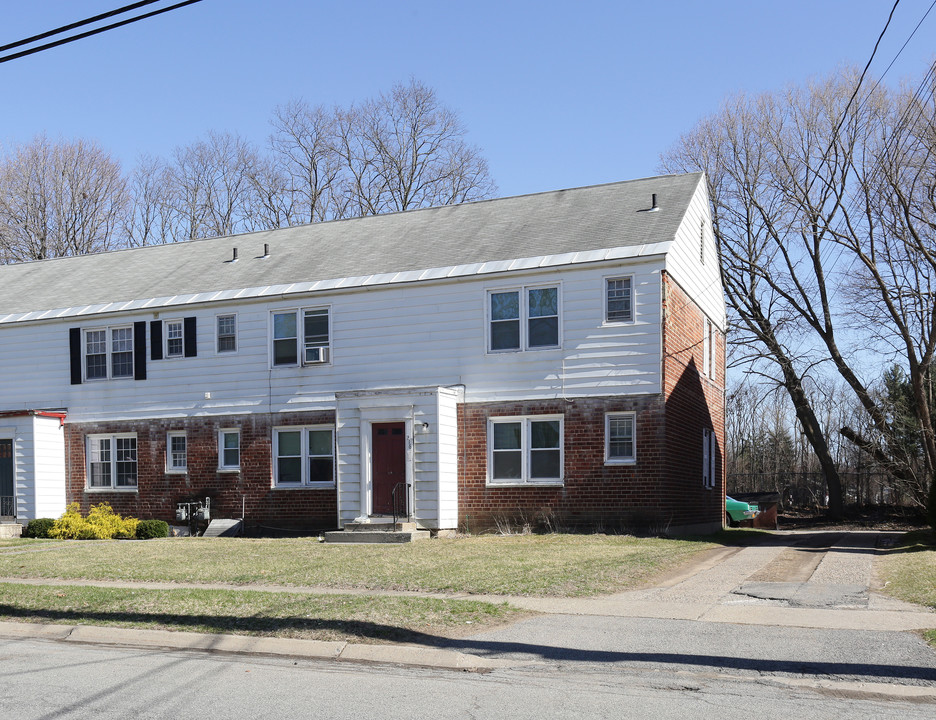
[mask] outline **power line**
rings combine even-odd
[[[173,5],[136,16],[32,48],[0,57],[0,63],[3,63],[76,41],[181,8],[202,1],[200,0],[184,0]],[[83,20],[0,47],[0,52],[32,43],[38,40],[46,38],[145,6],[159,1],[157,0],[142,0],[142,1],[90,18]]]
[[[111,11],[67,25],[27,38],[6,45],[0,46],[0,52],[5,52],[8,50],[25,45],[80,27],[127,12],[152,3],[159,2],[159,0],[142,0],[142,1]]]

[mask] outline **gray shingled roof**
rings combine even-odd
[[[694,174],[660,177],[514,197],[173,244],[4,266],[0,266],[0,318],[12,314],[225,290],[373,275],[667,242],[671,242],[702,175]],[[659,212],[647,213],[653,193],[658,197]],[[270,256],[262,259],[264,244],[269,244]],[[238,249],[238,262],[231,262],[233,247]]]

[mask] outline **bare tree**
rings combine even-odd
[[[167,181],[171,190],[167,200],[170,209],[171,235],[177,240],[226,235],[257,229],[260,225],[256,205],[254,178],[259,160],[256,148],[236,134],[209,132],[207,138],[177,149],[167,167]]]
[[[174,240],[172,232],[172,209],[171,204],[172,188],[168,169],[163,161],[156,158],[142,157],[130,178],[130,189],[131,203],[124,232],[129,244],[136,247],[170,242]]]
[[[95,143],[85,140],[53,142],[41,134],[27,144],[14,147],[0,162],[0,262],[8,263],[97,252],[120,246],[122,242],[118,234],[123,226],[128,206],[128,193],[119,164]]]
[[[726,291],[740,342],[749,345],[748,367],[762,368],[766,360],[777,372],[776,379],[789,394],[800,422],[829,482],[830,515],[841,514],[841,486],[825,433],[804,386],[804,379],[828,365],[842,377],[880,437],[891,438],[895,429],[871,385],[885,365],[899,358],[907,366],[928,444],[925,470],[930,486],[936,454],[926,388],[936,334],[933,295],[936,266],[933,254],[933,119],[932,86],[924,103],[920,94],[887,92],[882,88],[856,93],[856,73],[847,73],[805,88],[792,88],[782,94],[733,98],[718,115],[704,120],[663,159],[667,169],[703,169],[707,174]],[[909,477],[915,470],[851,427],[840,430],[897,477]],[[883,364],[862,378],[869,348],[880,354]]]
[[[321,106],[309,107],[304,101],[296,100],[275,108],[272,123],[274,127],[271,144],[276,169],[288,179],[282,192],[291,196],[289,210],[291,222],[313,222],[325,220],[333,216],[341,216],[332,203],[340,167],[340,158],[337,142],[337,113],[328,111]]]

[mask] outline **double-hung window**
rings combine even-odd
[[[240,431],[237,429],[220,429],[218,435],[219,465],[219,469],[223,471],[232,471],[240,469]]]
[[[167,434],[167,458],[166,468],[168,472],[174,472],[179,473],[187,471],[187,436],[185,431],[172,431]]]
[[[633,282],[631,277],[605,278],[605,322],[610,323],[630,322],[634,320],[633,304]]]
[[[132,326],[84,330],[84,359],[85,379],[89,380],[130,377],[134,377],[134,339]]]
[[[183,357],[184,350],[183,329],[183,320],[167,320],[164,325],[165,331],[164,337],[165,341],[164,357],[168,358],[179,357]]]
[[[236,352],[237,348],[236,336],[237,334],[237,316],[234,314],[225,314],[216,316],[216,353],[227,353]]]
[[[272,314],[272,357],[274,366],[291,366],[326,363],[329,359],[330,341],[330,312],[328,308],[303,308],[284,311],[277,311]]]
[[[89,489],[135,490],[137,486],[137,439],[135,434],[119,434],[115,435],[87,435],[87,485]]]
[[[488,476],[490,484],[552,484],[561,483],[563,478],[563,416],[527,416],[523,417],[504,417],[490,418],[488,426]]]
[[[489,350],[493,352],[527,349],[554,348],[559,346],[560,329],[559,324],[559,288],[554,286],[498,290],[489,292]]]
[[[605,463],[610,464],[630,464],[635,462],[636,458],[635,425],[635,412],[615,412],[605,414]]]
[[[334,432],[333,427],[311,426],[309,427],[286,427],[274,429],[274,482],[277,487],[322,487],[334,485]]]

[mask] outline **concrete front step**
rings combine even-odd
[[[426,530],[396,531],[392,530],[355,530],[351,531],[347,530],[327,532],[322,535],[326,543],[404,543],[413,542],[430,538],[430,532]]]
[[[347,522],[343,527],[345,532],[413,532],[418,530],[416,522],[398,522],[394,525],[391,520],[383,521],[379,521],[361,522]]]
[[[0,538],[4,539],[13,538],[20,538],[22,535],[23,526],[19,523],[0,523]]]

